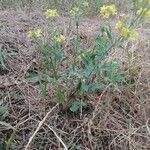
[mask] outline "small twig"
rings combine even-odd
[[[113,84],[109,84],[103,91],[100,96],[94,111],[96,113],[98,110],[98,107],[104,94],[105,94],[106,91],[107,93],[108,88]],[[101,111],[101,110],[100,109],[100,111]],[[98,112],[98,113],[99,113],[100,112]]]
[[[67,146],[65,144],[62,140],[57,134],[54,130],[53,128],[46,124],[45,124],[54,134],[59,141],[61,142],[64,147],[64,150],[68,150]]]
[[[150,136],[150,127],[148,125],[149,119],[147,119],[146,126],[147,130],[149,133]]]
[[[40,121],[38,126],[34,133],[32,135],[29,139],[29,140],[25,148],[25,150],[27,150],[30,144],[37,133],[46,120],[51,112],[60,104],[58,104],[54,106],[45,116],[42,120],[43,121]]]

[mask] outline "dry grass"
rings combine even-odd
[[[44,99],[40,97],[39,89],[38,85],[25,79],[25,76],[28,71],[34,69],[33,67],[39,56],[33,51],[35,44],[26,37],[26,32],[35,27],[41,27],[46,30],[47,26],[46,21],[43,17],[41,10],[27,13],[21,10],[10,10],[0,11],[0,44],[2,44],[4,50],[13,51],[17,54],[4,60],[9,70],[2,70],[0,67],[0,105],[7,106],[9,111],[0,120],[9,123],[18,130],[13,140],[12,149],[20,150],[24,149],[35,150],[33,149],[44,150],[51,149],[53,150],[62,149],[66,147],[70,150],[150,150],[150,75],[150,58],[149,43],[145,42],[149,34],[149,29],[140,28],[141,37],[132,49],[134,49],[133,56],[133,62],[131,67],[133,71],[132,84],[128,84],[128,80],[119,87],[119,91],[112,92],[108,92],[107,89],[98,93],[90,95],[87,101],[88,107],[81,112],[71,113],[68,109],[62,110],[62,108],[51,100],[51,96],[48,96]],[[95,35],[99,33],[99,27],[104,24],[97,18],[84,18],[81,22],[80,30],[82,39],[85,44],[89,45]],[[108,59],[117,58],[119,59],[122,70],[126,72],[126,78],[128,79],[126,56],[126,52],[121,50],[112,50],[109,55]],[[7,130],[0,127],[0,143],[6,142],[12,133],[11,129]],[[69,18],[67,16],[62,18],[58,18],[57,24],[61,25],[62,31],[65,33]],[[74,35],[74,31],[72,30],[67,44],[69,45],[69,41]]]

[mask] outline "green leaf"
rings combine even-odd
[[[94,47],[95,54],[96,54],[95,58],[95,62],[98,63],[102,61],[107,56],[110,45],[110,43],[107,36],[97,36]]]
[[[7,111],[7,108],[2,106],[0,106],[0,116],[4,115]]]
[[[56,85],[57,82],[55,78],[53,78],[48,75],[47,76],[47,81],[51,83],[52,85]]]
[[[45,82],[41,84],[40,87],[40,93],[42,97],[45,97],[46,95],[47,87],[47,83]]]
[[[77,84],[77,88],[75,89],[80,90],[81,90],[82,83],[80,79]]]
[[[82,106],[86,106],[86,104],[85,103],[78,100],[77,100],[73,101],[73,103],[71,105],[70,110],[73,112],[77,112]]]
[[[109,26],[105,28],[105,32],[107,33],[107,37],[111,40],[112,40],[112,35],[111,26]]]
[[[104,88],[104,85],[100,83],[96,83],[86,84],[83,83],[81,89],[82,87],[81,91],[82,90],[85,92],[91,93]]]
[[[59,103],[64,103],[65,101],[65,96],[64,92],[63,92],[59,89],[57,89],[56,98]]]
[[[37,72],[32,72],[30,73],[29,74],[29,75],[25,77],[27,80],[37,82],[39,81],[39,76]]]

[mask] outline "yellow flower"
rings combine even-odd
[[[141,9],[137,10],[137,15],[140,15],[144,18],[150,18],[150,9],[146,8],[139,8]]]
[[[70,11],[70,15],[72,16],[76,16],[79,12],[79,8],[77,7],[73,7]]]
[[[107,19],[108,18],[117,14],[117,11],[115,5],[106,5],[108,6],[104,5],[105,6],[101,7],[100,14],[102,17]]]
[[[129,32],[130,32],[128,28],[124,27],[123,27],[118,31],[120,31],[120,35],[125,38],[128,38],[129,34]]]
[[[131,40],[135,40],[138,36],[138,32],[134,29],[128,29],[126,26],[124,21],[120,21],[120,19],[116,24],[115,28],[116,26],[116,30],[117,28],[121,36],[125,38],[129,38]]]
[[[131,40],[135,40],[138,36],[138,32],[134,29],[129,29],[123,26],[120,28],[119,27],[119,32],[121,36],[125,38],[129,38]]]
[[[41,37],[42,36],[42,32],[41,29],[37,29],[37,30],[30,31],[27,33],[27,37],[30,38],[36,38],[37,39]]]
[[[138,32],[134,29],[131,29],[129,33],[129,37],[131,40],[135,40],[138,36]]]
[[[116,24],[115,28],[118,29],[120,29],[124,26],[124,22],[119,20]]]
[[[59,15],[56,9],[49,9],[43,14],[45,15],[47,19],[52,18],[60,16]]]
[[[65,37],[63,35],[59,34],[60,35],[55,35],[54,37],[55,41],[59,43],[63,43],[65,41]]]

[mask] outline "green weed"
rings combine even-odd
[[[88,95],[98,91],[98,90],[102,90],[106,88],[110,83],[113,90],[115,89],[120,81],[123,80],[123,77],[119,71],[119,67],[117,61],[105,62],[105,58],[107,57],[110,50],[115,47],[120,43],[120,38],[115,42],[112,37],[113,36],[112,32],[111,27],[104,27],[101,31],[101,35],[98,35],[93,43],[89,49],[83,46],[82,42],[79,35],[78,27],[80,23],[80,18],[83,13],[80,9],[80,7],[73,7],[70,12],[76,29],[76,36],[74,39],[72,60],[71,63],[69,62],[70,58],[64,54],[65,50],[62,45],[65,40],[65,37],[59,33],[59,29],[53,26],[50,26],[55,29],[50,35],[50,39],[46,42],[41,40],[42,33],[39,29],[37,30],[31,31],[28,33],[28,37],[33,38],[37,44],[36,48],[42,57],[42,70],[39,70],[35,78],[34,74],[30,75],[34,79],[38,79],[40,84],[41,92],[41,96],[46,96],[48,84],[55,90],[54,98],[58,102],[64,104],[62,105],[67,105],[70,96],[72,95],[80,101],[73,101],[70,108],[73,112],[77,110],[85,101],[84,97],[88,96]],[[49,9],[45,14],[48,19],[52,22],[53,19],[58,16],[58,14],[55,9]],[[66,68],[60,69],[67,64],[68,64]]]

